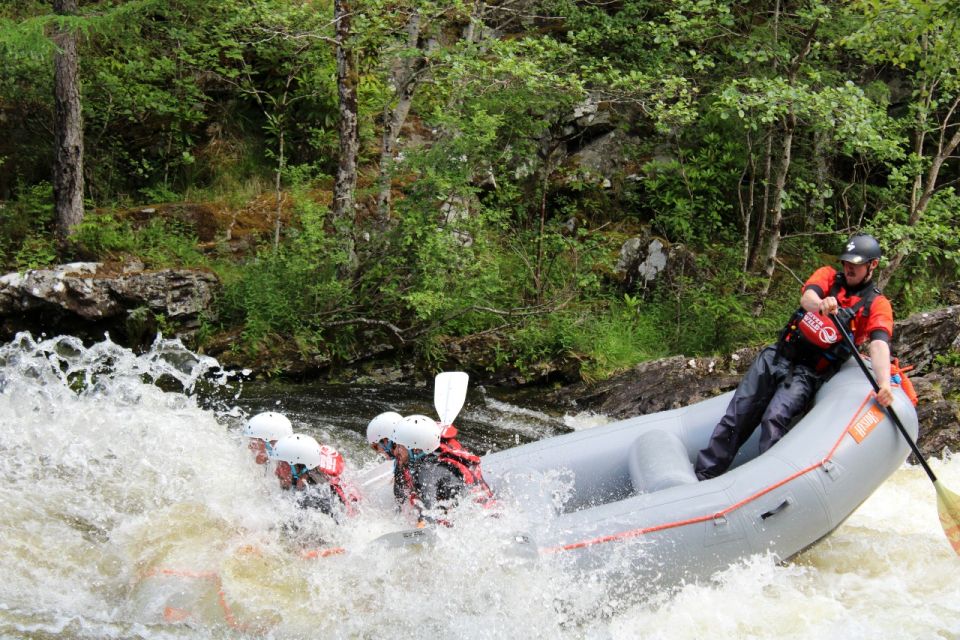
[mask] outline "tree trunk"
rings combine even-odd
[[[276,208],[274,226],[274,251],[278,251],[280,242],[283,196],[281,188],[282,186],[282,178],[285,165],[285,133],[284,128],[285,124],[282,120],[279,122],[278,143],[278,161],[275,173],[275,204]]]
[[[413,57],[405,56],[395,60],[391,72],[391,78],[397,102],[392,108],[389,102],[384,106],[384,126],[381,149],[378,202],[378,214],[381,220],[385,220],[389,217],[391,202],[391,185],[394,156],[400,131],[408,115],[416,89],[419,83],[419,75],[425,65],[425,59],[423,55]],[[407,47],[411,50],[418,47],[420,32],[420,14],[415,10],[411,15],[407,24]]]
[[[761,254],[766,233],[770,211],[771,181],[773,158],[773,148],[774,128],[771,126],[767,133],[764,161],[763,192],[759,214],[757,218],[757,227],[753,243],[750,248],[748,262],[750,270],[756,269],[758,257]]]
[[[813,151],[816,182],[816,193],[811,199],[807,213],[807,230],[816,229],[818,223],[823,221],[826,211],[826,200],[825,195],[830,175],[828,141],[826,133],[816,129],[814,133]]]
[[[772,124],[767,131],[767,140],[764,164],[763,193],[761,208],[757,217],[757,229],[753,244],[750,248],[747,262],[751,271],[757,267],[758,256],[762,253],[770,210],[771,180],[773,156],[773,141],[775,128]],[[773,49],[779,48],[779,32],[781,9],[781,0],[777,0],[774,4],[772,22]],[[775,55],[772,60],[772,73],[779,74],[779,58]]]
[[[790,123],[785,127],[782,145],[780,163],[776,172],[773,196],[773,208],[771,212],[770,227],[770,237],[768,241],[764,267],[764,283],[758,297],[758,303],[754,310],[754,315],[759,316],[763,309],[764,303],[769,293],[776,264],[781,236],[781,224],[783,216],[783,196],[791,162],[792,145],[795,123],[795,117],[792,113],[789,117]]]
[[[747,137],[747,151],[748,161],[743,170],[738,185],[738,201],[742,224],[743,235],[742,270],[740,288],[741,295],[746,292],[748,284],[748,274],[750,262],[751,244],[750,240],[751,234],[752,215],[755,206],[756,164],[752,138],[748,132]],[[743,189],[744,180],[748,178],[746,203],[744,199]]]
[[[54,82],[55,114],[54,134],[55,140],[55,158],[53,170],[53,184],[54,202],[58,225],[58,237],[63,245],[74,232],[76,225],[82,222],[84,213],[83,204],[84,181],[83,176],[83,135],[78,70],[77,34],[69,28],[57,26],[52,38],[57,50],[54,56],[55,77]],[[54,10],[59,15],[68,16],[77,14],[78,0],[54,0]]]
[[[960,145],[960,127],[955,131],[948,141],[946,138],[947,130],[957,126],[952,117],[960,108],[960,98],[955,98],[938,129],[940,135],[936,153],[931,160],[926,175],[917,174],[910,198],[910,215],[906,222],[912,227],[916,226],[937,189],[937,181],[940,177],[940,171]],[[877,280],[877,286],[882,290],[907,256],[899,251],[894,251],[890,263]],[[917,124],[917,140],[914,150],[919,158],[923,155],[924,126],[926,119],[922,117]]]
[[[356,55],[351,46],[353,0],[334,0],[334,15],[336,26],[336,41],[337,77],[339,108],[339,143],[338,166],[334,186],[332,214],[342,240],[348,263],[342,266],[344,274],[352,274],[356,268],[357,260],[353,237],[353,228],[355,216],[355,193],[357,181],[358,131],[358,86],[359,82]]]

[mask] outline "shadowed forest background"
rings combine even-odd
[[[672,354],[709,354],[771,339],[797,301],[800,278],[835,256],[849,234],[862,230],[877,235],[886,250],[879,282],[900,316],[956,301],[959,263],[960,15],[947,1],[896,0],[723,2],[716,0],[535,1],[233,0],[2,1],[0,8],[0,258],[7,272],[79,260],[210,269],[223,285],[215,306],[195,338],[199,347],[232,353],[238,361],[284,357],[331,364],[394,353],[438,368],[454,349],[488,370],[506,365],[534,373],[546,361],[587,380],[599,380],[644,360]],[[662,243],[667,263],[655,279],[638,278],[621,257],[631,238]]]

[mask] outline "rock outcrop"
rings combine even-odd
[[[183,269],[143,270],[141,265],[129,266],[125,269],[107,266],[101,263],[71,263],[51,269],[6,274],[0,278],[0,339],[9,340],[17,331],[28,330],[37,333],[66,333],[101,340],[105,331],[127,343],[138,343],[142,337],[150,341],[159,325],[187,339],[199,328],[201,315],[212,313],[212,301],[219,284],[218,278],[209,272]]]

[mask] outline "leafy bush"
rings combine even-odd
[[[19,184],[14,201],[0,204],[0,259],[6,266],[13,266],[19,270],[41,267],[55,263],[57,258],[56,245],[52,232],[54,216],[52,185],[46,181],[30,186]]]
[[[143,227],[135,228],[132,222],[109,212],[87,214],[84,219],[76,228],[73,241],[82,252],[100,259],[108,259],[123,254],[134,254],[144,261],[145,267],[158,268],[176,266],[205,266],[208,260],[197,247],[197,239],[192,229],[184,222],[153,217]]]
[[[335,237],[328,234],[326,210],[300,191],[295,197],[295,205],[300,221],[299,227],[290,231],[290,241],[275,249],[271,248],[260,251],[257,257],[234,274],[226,274],[224,291],[220,304],[223,318],[243,325],[244,346],[255,350],[269,342],[292,339],[301,350],[341,351],[339,344],[324,341],[323,324],[339,318],[353,303],[348,283],[338,278],[339,267],[349,261]]]

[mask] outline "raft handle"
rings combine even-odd
[[[791,504],[791,500],[787,498],[776,507],[772,509],[761,514],[761,519],[765,520],[779,513]]]

